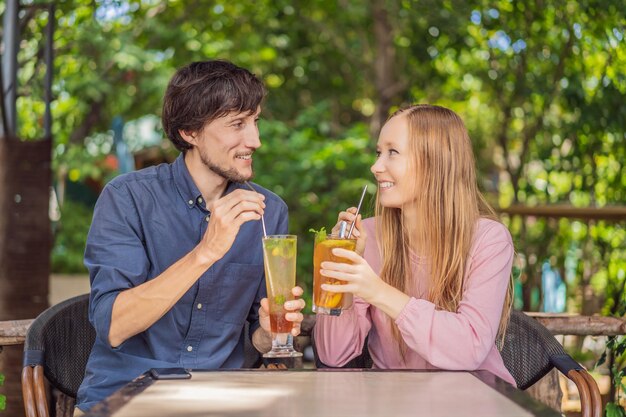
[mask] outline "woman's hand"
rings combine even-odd
[[[354,252],[345,249],[334,248],[333,255],[347,259],[353,264],[348,264],[332,262],[321,262],[321,275],[345,281],[347,284],[339,285],[322,284],[321,288],[325,291],[340,293],[352,293],[370,304],[375,306],[395,320],[400,314],[410,300],[408,295],[383,281],[372,269],[365,259]]]
[[[388,286],[372,269],[365,259],[356,253],[345,249],[335,248],[332,253],[336,256],[347,259],[350,263],[322,262],[320,271],[323,276],[346,281],[346,284],[338,285],[322,284],[321,288],[326,291],[338,293],[351,293],[372,304],[374,297],[383,291]]]
[[[356,207],[351,207],[346,210],[339,213],[338,218],[337,224],[332,228],[332,234],[339,235],[340,226],[341,222],[345,220],[348,225],[348,232],[352,222],[356,221],[356,223],[352,233],[352,236],[357,238],[357,243],[355,251],[360,255],[363,255],[364,252],[367,235],[363,227],[362,226],[361,215],[355,216],[356,211],[357,211]]]

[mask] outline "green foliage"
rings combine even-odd
[[[116,114],[132,121],[147,116],[158,117],[163,91],[174,69],[194,60],[224,57],[250,69],[264,81],[269,91],[261,125],[263,145],[257,156],[257,181],[280,195],[289,203],[291,231],[305,237],[307,229],[334,225],[338,211],[357,204],[360,187],[373,181],[368,169],[373,159],[372,148],[378,121],[398,106],[412,102],[431,102],[448,106],[461,114],[473,139],[482,187],[495,205],[571,204],[578,207],[620,205],[626,201],[626,76],[626,24],[620,0],[548,0],[540,3],[499,0],[432,0],[315,2],[295,0],[165,2],[68,0],[57,3],[56,17],[53,119],[54,167],[58,181],[106,181],[117,171],[101,160],[111,151],[110,124]],[[549,257],[567,279],[570,309],[591,313],[601,305],[608,315],[626,276],[626,231],[623,224],[592,221],[506,218],[521,259],[518,283],[523,286],[518,306],[531,310],[539,302],[540,266]],[[20,52],[19,136],[26,139],[40,138],[43,130],[43,96],[42,33],[49,16],[36,13],[24,22]],[[301,238],[297,268],[301,283],[309,283],[312,244]]]
[[[611,377],[611,382],[613,386],[611,392],[615,394],[609,401],[606,407],[605,414],[608,417],[618,416],[621,417],[625,416],[624,408],[620,405],[622,397],[626,391],[626,336],[608,336],[605,350],[596,364],[598,367],[608,361],[608,365]],[[622,284],[622,291],[615,300],[615,304],[611,312],[617,317],[623,318],[626,314],[626,292],[624,292],[624,287]]]
[[[1,394],[0,395],[0,411],[2,411],[6,409],[6,396]],[[1,372],[0,374],[0,387],[3,386],[5,378],[3,374]]]
[[[327,234],[326,229],[327,228],[323,227],[318,230],[312,228],[308,231],[314,234],[314,243],[317,244],[320,242],[322,242],[327,239]]]
[[[613,15],[619,8],[619,2],[567,1],[556,7],[556,2],[524,4],[505,1],[473,1],[469,21],[460,32],[466,45],[452,44],[442,35],[435,38],[432,50],[433,64],[443,81],[437,98],[462,114],[474,140],[484,190],[496,192],[491,196],[498,206],[560,204],[580,206],[622,205],[626,198],[626,170],[623,163],[626,152],[626,108],[623,98],[626,88],[622,69],[626,58],[624,35],[625,21],[623,14]],[[506,219],[523,262],[524,309],[534,309],[533,296],[540,283],[541,265],[546,258],[552,258],[567,276],[571,308],[588,314],[598,309],[586,306],[598,298],[611,302],[604,289],[621,280],[626,272],[626,241],[623,224],[590,221],[527,219]]]
[[[623,407],[615,403],[608,403],[606,407],[605,414],[606,417],[622,417],[626,416],[626,412]]]
[[[85,139],[84,143],[78,144],[58,144],[54,152],[53,167],[57,174],[57,179],[60,181],[82,182],[91,181],[102,183],[106,183],[117,174],[117,159],[112,152],[112,139],[109,135],[103,134],[99,134]]]
[[[92,217],[93,209],[82,204],[66,199],[61,210],[61,219],[56,225],[55,241],[51,256],[52,271],[59,273],[87,273],[83,261],[86,239]]]
[[[262,120],[259,126],[263,145],[257,152],[255,163],[255,182],[273,191],[284,199],[289,206],[290,220],[290,233],[299,235],[298,246],[297,271],[299,284],[305,289],[305,299],[310,299],[312,286],[312,265],[314,237],[307,230],[334,227],[339,212],[357,204],[363,185],[369,184],[369,189],[375,189],[369,167],[375,158],[372,143],[367,136],[367,126],[358,123],[339,137],[330,137],[325,132],[324,127],[313,114],[319,111],[322,104],[303,113],[290,127],[286,122]],[[368,214],[367,208],[374,200],[371,193],[364,203],[364,215]]]

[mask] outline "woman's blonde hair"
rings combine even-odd
[[[408,230],[403,218],[402,209],[382,207],[377,197],[376,208],[376,230],[383,260],[381,275],[383,280],[406,294],[412,281],[411,252],[427,259],[430,277],[428,298],[438,309],[457,312],[464,290],[464,278],[476,226],[480,217],[498,220],[495,213],[478,189],[472,145],[466,128],[461,118],[454,112],[444,107],[429,105],[414,105],[396,112],[389,118],[402,117],[406,119],[409,129],[409,160],[407,172],[412,173],[414,202],[417,208],[417,218],[410,221],[417,226],[414,230]],[[512,301],[512,286],[510,282],[498,331],[498,339],[502,339],[506,330]],[[395,324],[392,329],[403,358],[406,347]]]

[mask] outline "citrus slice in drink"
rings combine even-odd
[[[334,308],[338,307],[342,300],[342,293],[333,293],[325,292],[323,296],[322,302],[321,305],[327,308]]]

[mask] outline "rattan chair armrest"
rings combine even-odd
[[[22,371],[21,377],[23,400],[24,401],[25,417],[38,417],[37,408],[36,409],[33,381],[33,368],[30,366],[25,366]]]
[[[49,417],[49,410],[46,384],[44,376],[44,368],[40,365],[36,365],[33,370],[33,376],[35,397],[36,405],[38,412],[38,417]]]
[[[585,370],[579,371],[579,372],[587,382],[589,388],[591,399],[592,417],[602,417],[602,401],[600,392],[597,384],[593,377]]]
[[[589,388],[587,381],[583,375],[581,374],[579,370],[572,370],[567,373],[567,377],[574,382],[578,389],[581,403],[581,417],[592,417],[592,403],[591,396]]]

